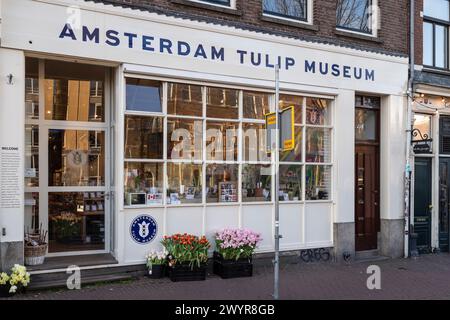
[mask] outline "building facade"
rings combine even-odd
[[[420,0],[416,2],[415,19],[415,60],[413,104],[414,112],[413,148],[414,169],[412,211],[414,226],[414,230],[418,235],[417,241],[419,252],[449,251],[449,208],[448,201],[449,197],[448,160],[450,151],[447,146],[448,134],[449,113],[448,109],[450,82],[448,49],[448,28],[450,24],[449,12],[449,1],[434,1]]]
[[[1,0],[0,97],[2,191],[0,219],[0,265],[5,269],[15,262],[23,262],[24,232],[38,228],[48,231],[48,257],[111,254],[119,264],[140,264],[149,251],[159,249],[163,235],[187,232],[212,238],[217,230],[228,227],[246,227],[262,233],[263,240],[257,252],[269,253],[274,251],[274,172],[280,172],[281,251],[294,251],[311,248],[333,248],[336,258],[362,251],[373,251],[392,257],[403,256],[404,214],[403,188],[404,184],[408,59],[407,1],[360,0],[324,1],[159,0],[153,1]],[[279,171],[265,149],[265,115],[275,109],[275,66],[280,67],[280,108],[294,108],[295,143],[292,150],[281,152]]]

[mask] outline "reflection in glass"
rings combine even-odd
[[[280,97],[280,102],[279,104],[280,110],[294,106],[294,112],[295,124],[301,124],[303,123],[302,114],[303,102],[304,98],[298,96],[281,94]]]
[[[449,6],[449,1],[447,0],[424,0],[424,2],[423,6],[424,12],[423,12],[425,16],[431,17],[446,21],[449,21],[449,15],[450,11]]]
[[[93,250],[105,250],[105,204],[103,192],[49,192],[48,197],[49,221],[49,252],[59,252]]]
[[[201,117],[203,113],[202,87],[200,86],[184,84],[172,83],[168,83],[168,98],[167,105],[168,113],[176,115],[197,116]]]
[[[270,161],[270,158],[266,152],[266,133],[264,128],[264,124],[258,124],[244,123],[243,126],[242,142],[243,146],[243,154],[242,156],[244,161]]]
[[[413,141],[423,140],[421,139],[423,138],[427,139],[431,138],[431,117],[430,115],[418,114],[414,114],[414,120],[413,128],[419,130],[422,137],[420,135],[414,136],[413,137]]]
[[[329,105],[330,101],[324,99],[306,98],[306,123],[310,125],[331,125],[331,118]]]
[[[300,20],[307,20],[307,0],[263,0],[263,7],[264,13],[286,17],[292,18]]]
[[[124,191],[125,189],[124,201],[126,206],[141,205],[148,205],[163,204],[163,163],[124,162]]]
[[[302,200],[302,166],[298,165],[280,165],[279,168],[280,173],[279,192],[279,201],[297,201]]]
[[[168,163],[167,168],[168,187],[167,192],[167,203],[170,204],[193,203],[202,203],[202,165],[187,164],[179,163],[181,164]]]
[[[311,127],[306,129],[306,162],[313,162],[318,163],[331,161],[331,133],[330,129],[322,128],[317,128]]]
[[[25,233],[35,233],[35,231],[39,230],[40,226],[39,213],[39,192],[26,192],[24,199],[24,217]]]
[[[26,125],[25,128],[25,175],[25,185],[28,187],[35,187],[39,186],[39,129],[37,125]]]
[[[196,120],[180,119],[168,118],[167,123],[168,128],[167,131],[167,144],[168,142],[167,155],[167,159],[185,159],[200,160],[202,159],[203,141],[203,124],[202,120]]]
[[[293,150],[287,151],[281,151],[280,154],[280,161],[283,162],[301,162],[302,160],[302,127],[296,125],[295,128],[294,132],[295,136],[295,145]]]
[[[39,60],[35,58],[30,58],[26,57],[25,70],[26,73],[25,78],[25,105],[26,119],[39,119]]]
[[[238,161],[237,149],[238,151],[238,129],[239,127],[237,123],[225,122],[217,122],[207,121],[206,146],[206,152],[207,160],[226,161]]]
[[[434,48],[433,41],[433,24],[426,22],[424,22],[423,27],[423,64],[429,66],[433,66],[433,46]]]
[[[338,27],[369,33],[371,32],[371,0],[338,0],[337,4],[336,15],[336,22]]]
[[[103,131],[68,130],[57,129],[49,129],[49,152],[48,157],[49,179],[49,186],[105,186],[105,135]]]
[[[438,25],[435,25],[435,62],[434,66],[440,68],[447,68],[447,53],[448,47],[447,43],[448,43],[447,27]]]
[[[370,140],[377,140],[377,118],[378,112],[374,110],[370,110],[357,108],[355,110],[355,139],[359,141]]]
[[[217,202],[238,202],[238,165],[212,164],[208,164],[206,171],[206,185],[207,201],[208,203]]]
[[[330,199],[331,195],[331,170],[329,166],[313,165],[306,165],[306,200],[326,200]]]
[[[125,142],[125,153],[124,157],[130,159],[163,159],[163,118],[159,117],[151,117],[135,116],[125,115],[125,134],[124,138]]]
[[[162,86],[161,82],[144,79],[130,78],[126,78],[126,109],[129,111],[152,112],[162,112]]]
[[[244,202],[261,201],[271,201],[271,165],[262,165],[244,164],[242,167],[242,199]]]
[[[207,117],[211,118],[230,119],[238,119],[239,94],[238,90],[231,89],[227,89],[208,87],[207,90]]]
[[[244,91],[243,94],[243,116],[244,118],[265,120],[265,114],[270,113],[270,99],[271,95],[263,93]]]

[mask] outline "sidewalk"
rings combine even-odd
[[[350,264],[324,263],[291,263],[282,265],[280,269],[281,288],[280,293],[280,299],[450,299],[450,254],[441,254],[439,255],[425,255],[415,259],[401,259],[359,263],[355,262]],[[273,274],[271,266],[262,266],[255,268],[253,278],[245,278],[224,280],[210,273],[206,281],[173,283],[169,279],[153,280],[145,278],[125,283],[117,283],[83,287],[79,290],[71,291],[66,290],[35,292],[17,296],[16,299],[68,299],[72,300],[83,299],[94,300],[111,299],[222,299],[226,300],[243,299],[270,299],[273,291]],[[381,290],[368,290],[366,284],[369,275],[365,272],[370,264],[378,265],[381,269]]]

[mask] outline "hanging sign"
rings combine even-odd
[[[130,232],[131,236],[136,243],[141,244],[147,244],[154,240],[157,234],[158,229],[157,224],[154,218],[148,215],[142,215],[135,218],[132,222],[130,228]]]
[[[291,107],[286,108],[279,112],[280,126],[280,149],[283,151],[289,151],[293,150],[295,146],[294,123],[294,106],[289,106]],[[265,118],[266,124],[265,123],[266,135],[266,152],[269,153],[275,148],[275,129],[277,129],[276,120],[276,116],[275,112],[265,114]]]

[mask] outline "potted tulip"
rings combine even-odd
[[[198,236],[186,234],[177,234],[170,236],[165,236],[162,242],[163,245],[168,252],[168,275],[172,281],[191,281],[206,280],[206,266],[208,258],[207,252],[210,247],[209,243],[205,236],[199,238]]]
[[[26,267],[17,264],[11,269],[11,273],[9,276],[6,272],[0,273],[0,297],[9,297],[13,295],[27,287],[30,281],[30,274],[26,271]]]
[[[248,229],[230,229],[228,228],[216,233],[215,238],[216,246],[216,250],[214,253],[214,258],[213,269],[214,273],[225,279],[229,278],[244,277],[248,277],[252,276],[253,272],[252,256],[258,244],[262,239],[260,234],[254,232]]]
[[[148,274],[149,277],[155,279],[163,278],[165,274],[165,269],[167,262],[167,256],[168,254],[166,250],[164,250],[159,252],[153,251],[147,255],[146,260],[147,260]]]

